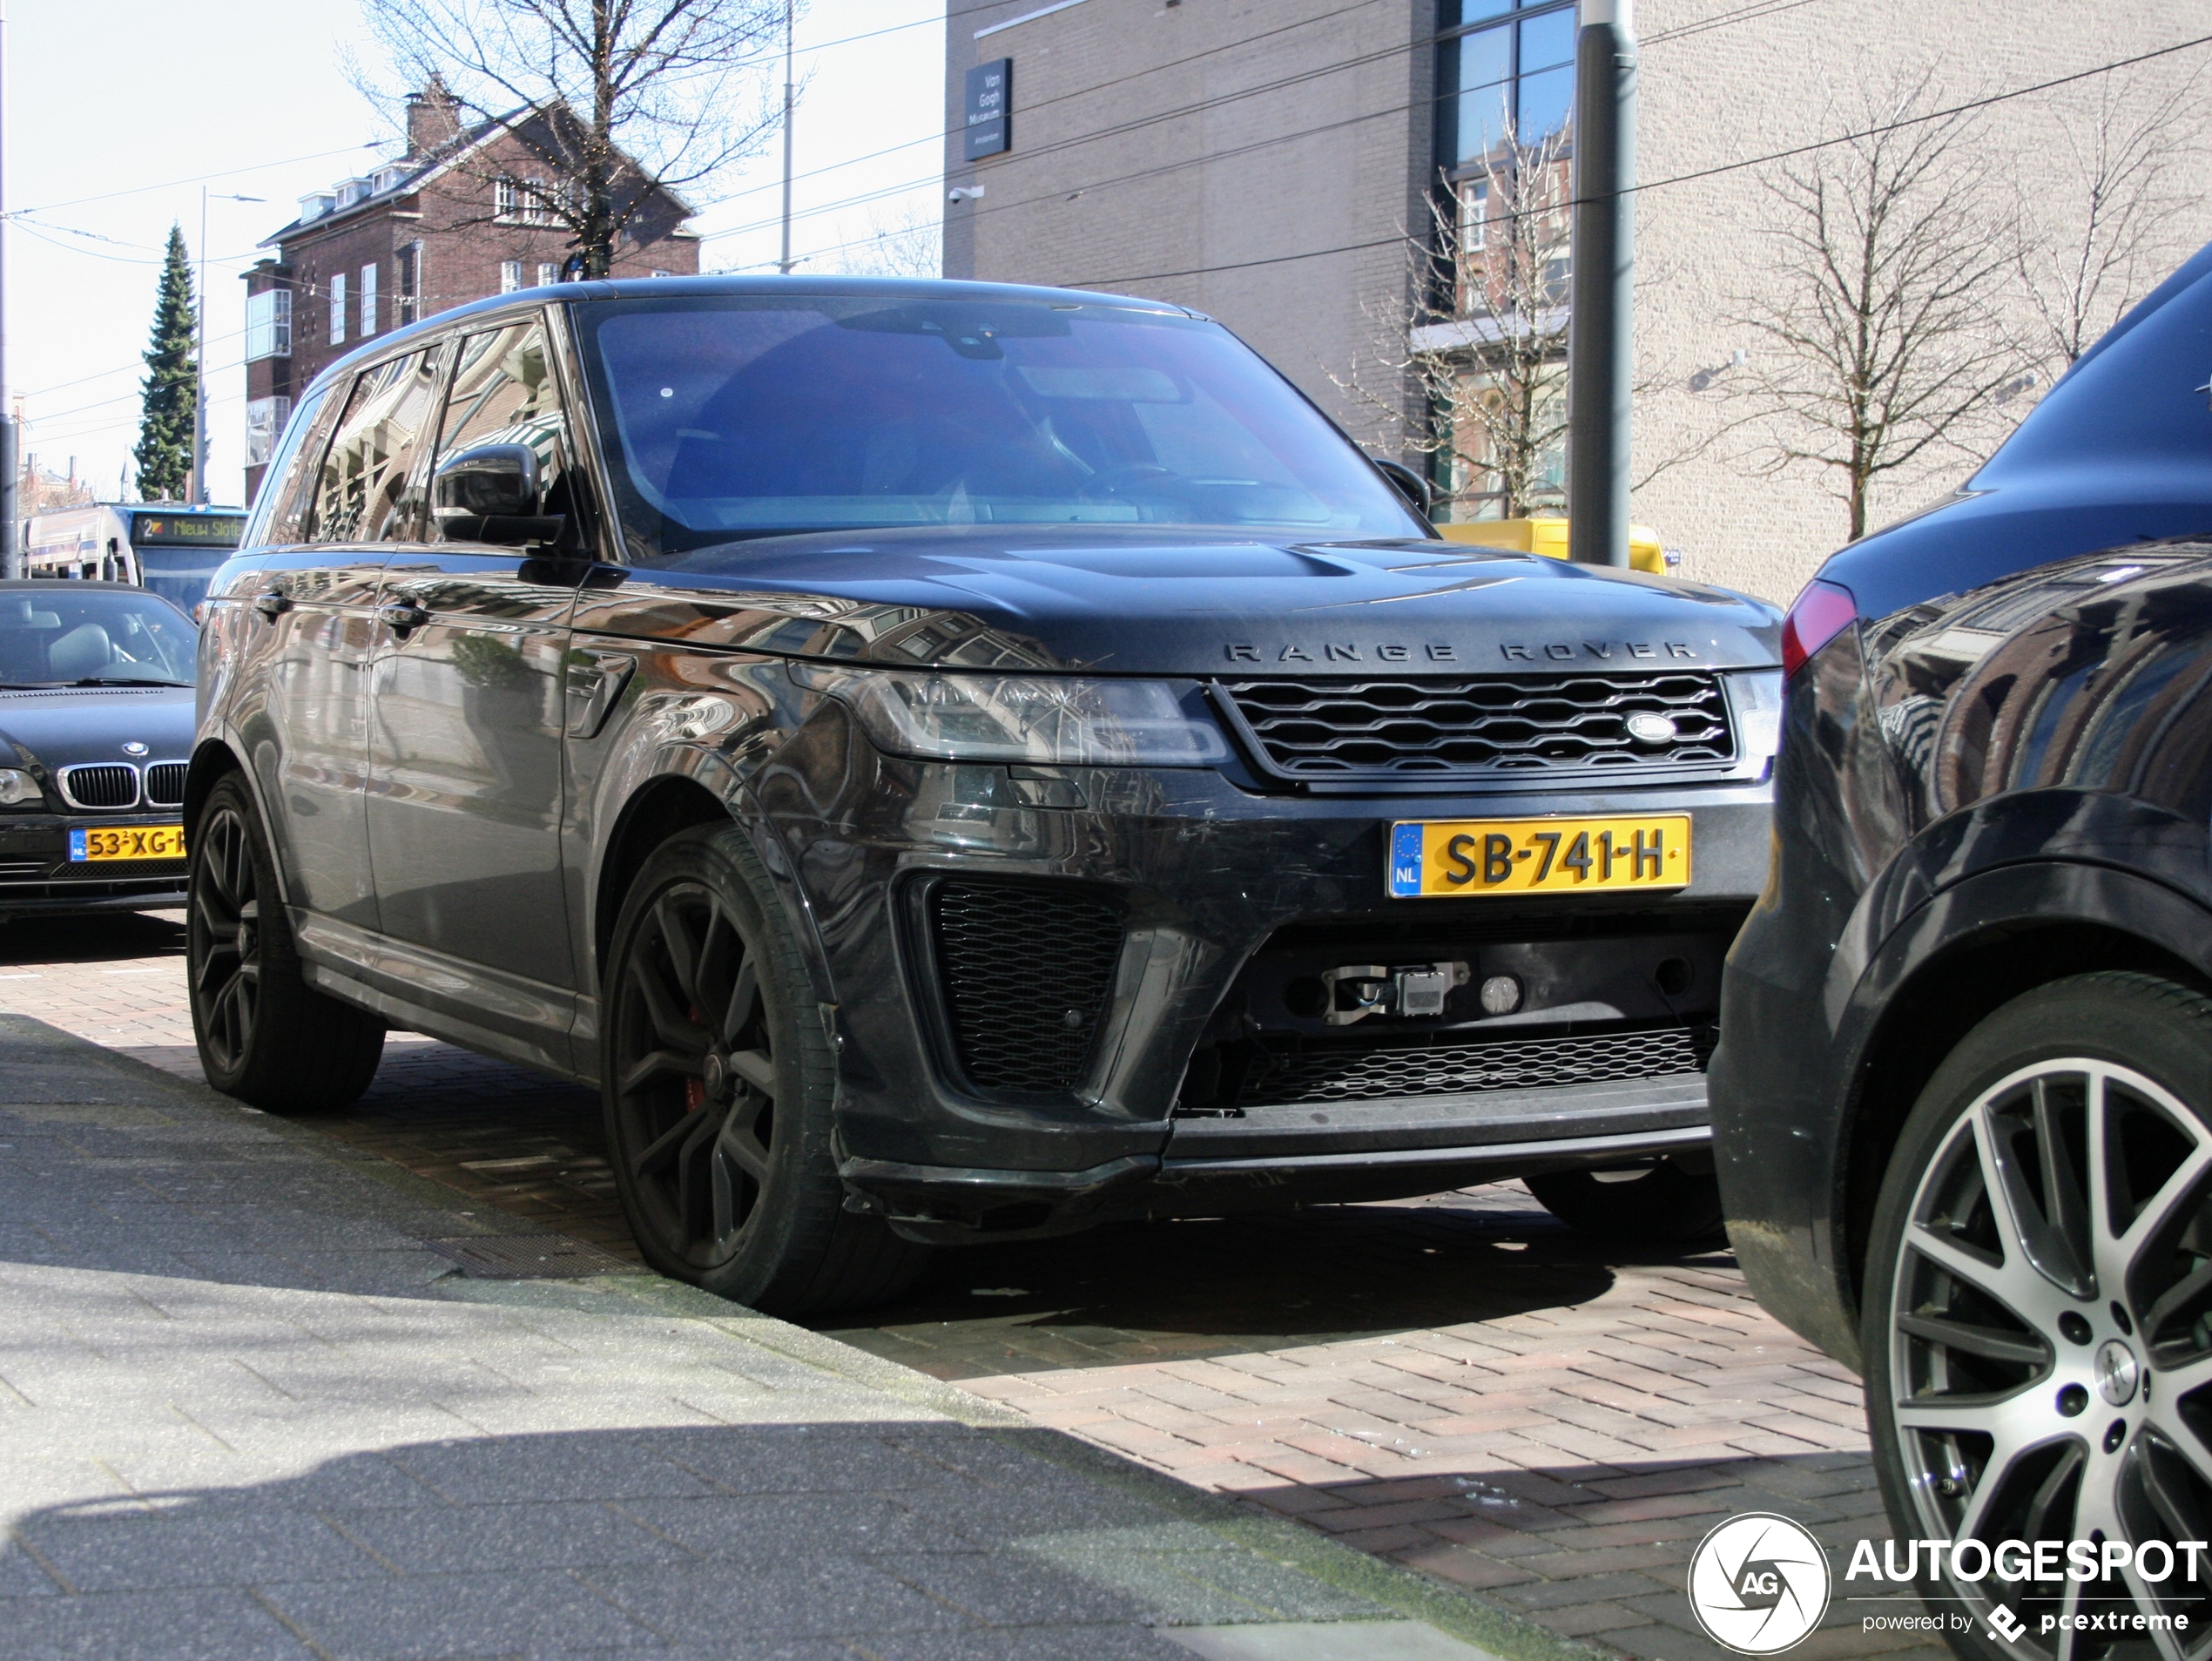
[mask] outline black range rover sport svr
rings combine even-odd
[[[1864,1374],[1875,1462],[1898,1540],[1916,1542],[1922,1583],[1960,1653],[2020,1658],[2204,1655],[2212,1609],[2212,247],[2143,300],[2073,368],[1955,498],[1834,555],[1791,611],[1772,878],[1730,955],[1712,1086],[1716,1150],[1733,1246],[1765,1306]]]
[[[619,1185],[643,1250],[656,1266],[761,1307],[817,1308],[887,1293],[932,1243],[1068,1231],[1093,1220],[1414,1194],[1516,1173],[1570,1221],[1669,1236],[1716,1226],[1703,1090],[1723,955],[1763,878],[1779,615],[1737,594],[1441,542],[1397,487],[1280,377],[1216,324],[1170,306],[1088,294],[947,284],[725,279],[579,284],[489,300],[380,339],[326,372],[301,401],[208,611],[190,794],[192,1010],[210,1080],[273,1110],[344,1102],[366,1087],[389,1023],[600,1084]]]

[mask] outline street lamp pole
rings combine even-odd
[[[793,0],[786,0],[786,78],[784,90],[783,157],[780,273],[789,275],[793,267],[792,251],[792,190],[794,92],[792,64],[793,56]]]
[[[1575,75],[1568,416],[1568,540],[1572,561],[1624,567],[1629,565],[1635,164],[1637,74],[1632,0],[1581,0]]]
[[[205,504],[210,500],[206,485],[208,409],[206,388],[207,233],[209,191],[204,184],[201,190],[200,239],[199,247],[199,284],[195,308],[195,405],[189,498],[192,504]],[[217,193],[215,199],[238,202],[259,203],[266,199],[243,194]]]
[[[16,578],[24,575],[24,543],[19,509],[19,434],[10,393],[5,353],[7,294],[5,253],[5,80],[6,0],[0,0],[0,578]]]

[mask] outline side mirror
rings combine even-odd
[[[522,545],[556,540],[564,524],[563,516],[541,516],[542,490],[538,461],[529,446],[501,442],[469,449],[439,463],[432,480],[432,514],[441,539],[484,542],[501,545]]]
[[[1412,507],[1426,519],[1431,516],[1433,498],[1430,483],[1412,469],[1399,463],[1370,456],[1371,461],[1390,481]]]

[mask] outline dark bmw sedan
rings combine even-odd
[[[186,867],[180,814],[193,733],[196,629],[177,606],[138,587],[105,582],[0,581],[0,920],[25,915],[152,908],[182,903]]]
[[[1716,1227],[1703,1081],[1723,955],[1761,881],[1777,685],[1777,612],[1733,593],[1444,543],[1389,479],[1274,372],[1214,323],[1169,306],[1090,294],[939,284],[727,279],[582,285],[502,297],[393,334],[329,370],[303,400],[209,611],[192,783],[193,1010],[209,1078],[271,1109],[345,1100],[365,1086],[388,1023],[600,1084],[620,1191],[644,1253],[661,1269],[777,1310],[851,1303],[895,1287],[927,1244],[1052,1233],[1098,1220],[1421,1193],[1514,1173],[1573,1221],[1662,1239]]]
[[[1773,874],[1730,961],[1712,1105],[1733,1243],[1763,1301],[1800,1332],[1865,1372],[1874,1452],[1898,1537],[1952,1543],[1924,1586],[1978,1615],[1962,1651],[2023,1656],[2202,1653],[2212,1566],[2202,1547],[2212,1514],[2212,248],[2149,296],[2075,366],[1954,500],[1835,555],[1791,611]],[[2096,1573],[2070,1580],[2067,1559],[1970,1579],[1979,1544],[2082,1541]]]

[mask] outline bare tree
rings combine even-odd
[[[934,214],[910,206],[890,213],[871,213],[869,236],[845,245],[832,265],[843,274],[903,278],[935,278],[942,273],[941,220]]]
[[[458,159],[455,168],[483,185],[484,220],[519,219],[567,228],[587,278],[606,275],[623,232],[655,202],[703,185],[755,147],[772,125],[759,72],[782,37],[785,8],[775,0],[361,0],[369,37],[409,88],[435,87],[462,124],[510,123],[514,136],[543,167],[545,178],[514,179],[490,153]],[[381,91],[356,72],[365,91]]]
[[[1372,338],[1348,368],[1330,379],[1407,453],[1453,455],[1455,484],[1446,498],[1457,507],[1494,503],[1506,518],[1563,504],[1561,489],[1548,478],[1565,438],[1570,179],[1563,132],[1524,145],[1510,131],[1476,174],[1433,194],[1426,234],[1406,238],[1406,281],[1398,292],[1376,294],[1365,306]]]
[[[2203,159],[2204,113],[2200,77],[2195,76],[2161,98],[2153,98],[2138,79],[2108,76],[2060,109],[2059,142],[2039,152],[2035,188],[2020,188],[2022,226],[2015,275],[2033,322],[2026,348],[2049,378],[2062,373],[2195,244],[2176,230],[2189,224],[2202,193],[2191,176]]]
[[[1865,534],[1871,490],[1887,476],[1952,454],[1973,455],[2000,427],[1995,403],[2020,370],[2023,359],[2002,323],[2001,300],[2017,259],[2011,213],[1990,206],[1986,161],[1970,117],[1913,119],[1938,102],[1932,81],[1924,77],[1835,122],[1860,134],[1779,165],[1763,179],[1768,212],[1762,229],[1777,248],[1764,294],[1738,303],[1737,321],[1755,340],[1748,364],[1726,383],[1764,438],[1751,457],[1761,472],[1815,469],[1846,507],[1851,539]]]

